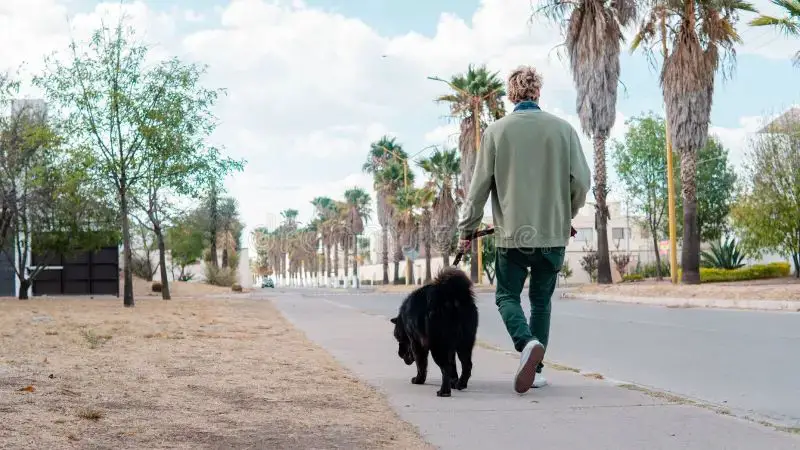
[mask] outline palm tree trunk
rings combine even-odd
[[[415,280],[414,269],[414,262],[415,261],[410,258],[406,258],[406,273],[409,278],[410,279],[406,280],[407,284],[416,284]]]
[[[594,135],[595,188],[595,197],[596,201],[595,216],[595,226],[598,236],[597,242],[598,250],[598,272],[597,279],[599,284],[612,284],[611,267],[607,228],[608,212],[608,208],[606,200],[607,188],[606,181],[607,177],[606,170],[606,163],[605,146],[607,135],[602,133],[598,133]]]
[[[343,244],[344,257],[343,261],[344,267],[343,266],[344,271],[345,287],[347,286],[347,282],[349,263],[349,256],[350,246],[348,241],[347,238]]]
[[[356,285],[356,289],[360,289],[360,282],[358,276],[358,262],[359,256],[358,239],[358,235],[355,235],[353,241],[353,253],[354,257],[353,266],[353,276],[355,280]]]
[[[394,253],[393,257],[394,267],[394,284],[400,284],[400,261],[403,259],[401,243],[398,234],[400,233],[393,233],[394,243]]]
[[[334,267],[334,277],[336,281],[336,286],[338,286],[339,268],[339,245],[337,241],[333,246],[334,250],[334,257],[333,261]]]
[[[382,255],[383,281],[383,285],[389,285],[389,250],[388,227],[383,226],[382,229]]]
[[[327,251],[326,252],[326,256],[327,276],[330,278],[332,275],[331,251],[331,246],[329,243],[326,247]]]
[[[449,251],[444,251],[446,252],[442,252],[443,267],[446,267],[450,265],[450,256],[451,256]]]
[[[430,239],[428,238],[424,241],[425,261],[425,283],[432,281],[431,260],[431,250]]]
[[[692,149],[681,149],[681,165],[680,170],[682,189],[684,218],[683,219],[683,242],[681,255],[682,283],[687,284],[700,284],[699,268],[700,252],[700,238],[698,225],[696,187],[696,176],[697,152]]]

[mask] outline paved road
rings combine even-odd
[[[800,427],[800,314],[785,312],[758,312],[703,309],[685,309],[602,303],[560,299],[557,291],[553,310],[551,342],[546,359],[560,364],[603,374],[608,378],[630,382],[725,406],[737,415],[766,418],[773,423],[791,427]],[[306,290],[294,292],[388,317],[395,314],[404,295],[371,293],[353,294],[348,291],[319,292]],[[513,349],[495,308],[492,294],[479,294],[480,318],[479,339],[509,351]]]

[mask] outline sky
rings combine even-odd
[[[71,37],[81,41],[104,20],[112,22],[123,8],[143,40],[153,46],[152,60],[174,55],[209,66],[205,86],[227,88],[227,94],[214,108],[220,124],[210,141],[231,156],[247,160],[246,169],[226,179],[227,192],[238,200],[247,231],[263,225],[273,229],[279,222],[282,209],[299,209],[301,222],[313,216],[310,200],[319,195],[341,199],[345,190],[356,185],[372,192],[372,178],[360,171],[371,142],[386,134],[394,135],[411,155],[430,145],[455,147],[457,126],[446,107],[432,101],[448,87],[426,78],[431,75],[446,78],[465,71],[469,63],[484,64],[504,78],[518,65],[534,65],[545,77],[540,106],[567,119],[580,131],[568,62],[557,52],[563,40],[559,28],[543,20],[531,19],[531,1],[511,0],[161,0],[102,2],[83,0],[1,0],[0,13],[0,70],[14,71],[24,62],[22,79],[42,69],[44,56],[67,49]],[[790,58],[800,47],[800,40],[787,38],[771,30],[746,26],[752,15],[743,15],[739,27],[744,44],[737,48],[737,68],[732,79],[716,82],[710,130],[729,149],[731,162],[739,168],[745,156],[748,136],[759,127],[765,115],[773,115],[800,103],[800,69],[791,66]],[[648,111],[663,113],[658,71],[643,54],[625,51],[622,56],[621,82],[613,138],[624,137],[627,119]],[[769,0],[755,0],[755,6],[764,13],[777,12]],[[27,85],[22,95],[35,98],[41,94]],[[591,144],[584,138],[584,149],[591,165]]]

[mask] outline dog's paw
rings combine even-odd
[[[448,389],[448,391],[439,390],[438,392],[437,390],[437,397],[451,397],[451,393]]]
[[[467,386],[468,382],[464,380],[458,380],[454,387],[458,390],[463,390],[467,388]]]
[[[416,377],[412,377],[411,382],[412,384],[421,385],[425,383],[426,379],[427,378],[423,377],[415,376]]]

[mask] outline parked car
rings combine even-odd
[[[273,280],[270,278],[264,278],[261,285],[262,288],[267,288],[267,287],[271,288],[275,288]]]

